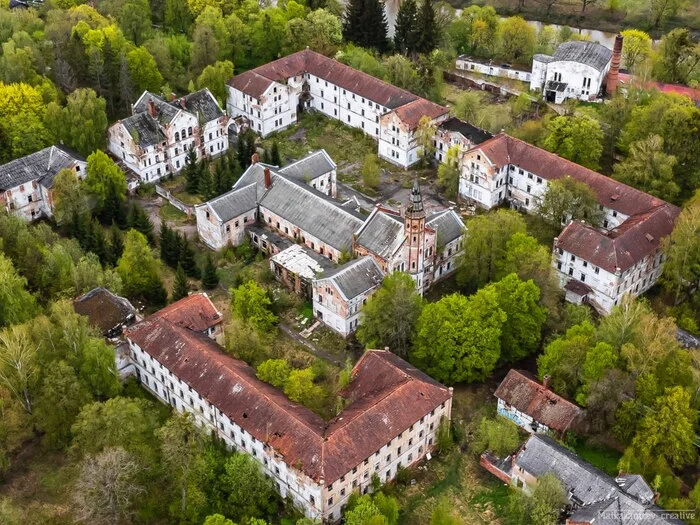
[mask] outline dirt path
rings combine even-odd
[[[136,202],[140,206],[147,212],[154,227],[154,233],[157,235],[160,230],[162,221],[159,212],[164,201],[161,197],[147,200],[143,199],[137,199]],[[179,224],[171,222],[167,222],[169,227],[181,233],[185,233],[190,240],[197,239],[197,229],[196,224],[190,223]]]
[[[325,360],[337,366],[342,367],[344,366],[343,361],[332,355],[324,351],[320,350],[311,342],[305,339],[298,333],[294,329],[283,323],[279,323],[279,328],[286,336],[302,345],[306,347],[310,353],[317,357]]]

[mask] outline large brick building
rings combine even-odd
[[[208,431],[215,432],[230,448],[250,455],[273,481],[282,497],[288,497],[310,518],[333,522],[338,521],[351,493],[367,493],[376,474],[383,483],[394,479],[398,469],[419,462],[435,445],[439,424],[451,418],[452,389],[443,386],[388,351],[370,350],[365,352],[352,371],[352,380],[342,393],[348,404],[334,419],[325,421],[305,407],[291,401],[279,390],[259,380],[250,366],[228,355],[207,336],[171,322],[163,315],[155,314],[127,330],[131,358],[141,384],[162,401],[178,411],[192,414],[196,423]]]
[[[378,141],[378,156],[396,165],[406,168],[420,159],[421,147],[417,144],[415,132],[422,117],[426,116],[436,125],[450,117],[448,109],[318,53],[308,49],[295,53],[235,76],[228,83],[228,113],[231,118],[244,116],[254,131],[264,137],[274,132],[284,129],[297,122],[299,113],[306,110],[313,110],[362,131]]]
[[[487,209],[506,203],[530,213],[537,210],[551,181],[569,177],[587,185],[597,197],[602,217],[601,224],[596,226],[580,223],[568,224],[554,242],[554,264],[557,269],[568,300],[579,303],[586,300],[602,313],[607,313],[618,304],[625,293],[639,295],[652,286],[661,274],[664,259],[661,250],[661,239],[670,234],[680,210],[674,205],[520,140],[502,133],[465,152],[461,159],[459,191],[461,199]],[[562,226],[569,222],[569,217],[562,217]]]

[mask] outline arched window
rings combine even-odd
[[[193,132],[193,128],[191,126],[189,127],[188,128],[188,135],[191,136],[192,136]]]
[[[180,138],[179,132],[175,132],[175,141],[179,141],[180,140],[179,136]]]

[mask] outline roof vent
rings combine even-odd
[[[647,233],[646,232],[645,236],[648,241],[651,242],[655,239],[654,238],[651,234]]]
[[[609,198],[613,201],[617,201],[619,198],[620,197],[619,194],[614,194]]]

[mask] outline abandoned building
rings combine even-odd
[[[523,65],[505,63],[483,58],[473,57],[466,55],[461,55],[456,58],[455,65],[456,69],[473,73],[512,79],[530,83],[531,77],[531,69]]]
[[[460,154],[465,152],[475,146],[493,137],[492,134],[455,117],[452,117],[442,122],[437,128],[434,139],[435,159],[439,162],[446,162],[448,149],[453,146],[458,146]]]
[[[133,106],[133,115],[117,122],[108,129],[108,150],[127,167],[138,175],[142,183],[155,182],[164,177],[179,172],[185,165],[185,160],[189,151],[193,149],[198,160],[208,157],[214,157],[225,153],[229,147],[228,130],[228,119],[214,97],[207,88],[175,99],[169,102],[146,90]]]
[[[227,108],[229,117],[246,117],[252,130],[264,137],[297,123],[299,112],[312,110],[358,129],[378,141],[378,156],[404,169],[420,160],[421,147],[417,144],[415,132],[422,117],[428,117],[432,123],[438,124],[449,117],[448,109],[311,50],[305,49],[238,75],[229,80]]]
[[[75,153],[61,146],[50,146],[34,153],[14,160],[0,166],[0,207],[5,209],[9,213],[30,221],[44,217],[52,217],[54,206],[52,191],[54,181],[57,174],[64,169],[72,170],[78,178],[83,179],[86,173],[86,163],[84,159]]]
[[[289,497],[309,518],[337,522],[351,494],[369,492],[374,474],[384,482],[392,480],[400,468],[415,464],[434,448],[440,423],[451,418],[452,389],[445,387],[388,351],[370,350],[365,352],[352,371],[352,381],[341,393],[349,405],[336,417],[327,422],[305,407],[289,400],[281,391],[258,379],[253,368],[227,354],[210,338],[168,320],[166,316],[157,313],[127,330],[127,338],[137,377],[144,388],[179,412],[190,412],[199,426],[218,435],[230,448],[250,455],[273,481],[281,496]],[[197,311],[183,316],[197,318]]]
[[[378,205],[367,218],[309,185],[316,179],[299,180],[296,174],[290,175],[286,169],[255,162],[246,171],[229,192],[195,207],[198,233],[203,242],[217,250],[229,245],[238,245],[249,239],[252,244],[272,257],[271,268],[277,277],[296,292],[308,296],[313,287],[314,314],[331,328],[346,336],[357,327],[360,309],[378,285],[379,276],[396,271],[406,271],[415,280],[417,289],[421,294],[437,281],[454,272],[463,247],[464,225],[458,214],[451,208],[426,216],[417,180],[413,186],[410,204],[403,213]],[[353,273],[360,268],[371,273],[362,280],[361,290],[354,286],[351,291],[329,280],[329,276]],[[341,262],[351,257],[370,257],[375,264],[352,262],[338,268]],[[318,287],[315,279],[323,279],[325,284]],[[334,289],[334,296],[324,288]],[[335,174],[329,179],[335,185]],[[297,242],[301,249],[291,248]],[[325,258],[327,262],[319,262],[319,257]],[[302,164],[303,159],[291,166]]]
[[[587,185],[596,195],[602,216],[601,224],[596,226],[576,222],[567,225],[554,242],[554,263],[568,300],[576,303],[587,302],[603,314],[610,312],[626,292],[636,296],[646,291],[656,282],[662,271],[664,258],[661,248],[661,239],[671,233],[680,210],[676,206],[542,149],[502,133],[466,151],[461,160],[459,194],[461,199],[487,209],[506,203],[530,213],[537,211],[550,181],[570,177]],[[562,217],[562,225],[567,224],[570,218]]]
[[[193,332],[202,334],[223,345],[223,315],[215,306],[205,291],[191,294],[168,305],[152,315],[151,318],[162,318],[175,325],[183,327]]]
[[[636,474],[621,474],[614,478],[593,466],[548,436],[534,433],[516,453],[505,458],[499,458],[487,452],[482,454],[480,462],[483,467],[506,484],[522,489],[525,493],[531,493],[539,477],[547,473],[553,474],[564,486],[567,493],[568,503],[561,519],[568,525],[681,525],[681,521],[670,516],[655,505],[656,494],[641,476]]]
[[[549,376],[545,376],[543,383],[541,384],[524,372],[512,368],[493,394],[498,399],[497,408],[498,414],[511,420],[529,433],[544,433],[555,432],[560,435],[568,431],[580,430],[584,417],[583,409],[553,392],[549,387]]]

